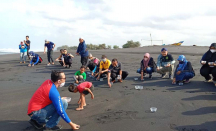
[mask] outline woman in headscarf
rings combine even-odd
[[[31,60],[29,65],[27,66],[32,66],[37,65],[37,64],[42,62],[43,60],[40,56],[32,51],[30,51],[29,54],[32,59]]]
[[[189,79],[193,78],[195,75],[194,71],[192,67],[191,62],[187,61],[184,55],[180,55],[177,60],[179,61],[179,63],[176,68],[174,75],[173,82],[171,83],[176,84],[178,81],[179,85],[183,85],[183,83],[188,83],[190,82]]]
[[[136,70],[138,71],[136,72],[141,74],[141,80],[144,80],[145,73],[149,74],[149,78],[152,79],[152,72],[155,72],[156,70],[156,65],[152,57],[151,58],[149,53],[146,53],[144,56],[143,61],[142,59],[140,69]]]
[[[92,57],[94,56],[90,53],[88,57],[88,62],[87,66],[90,70],[91,72],[92,70],[92,75],[93,77],[94,73],[98,72],[99,68],[99,64],[100,60],[98,58],[94,57]]]
[[[205,82],[212,82],[212,79],[216,85],[216,62],[215,64],[216,60],[216,43],[212,43],[209,49],[203,56],[201,60],[201,62],[202,66],[200,70],[200,74],[204,77],[205,77]],[[213,77],[213,80],[210,75],[211,73]]]

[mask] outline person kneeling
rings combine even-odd
[[[75,83],[79,84],[80,83],[86,80],[85,66],[81,66],[80,69],[81,70],[76,72],[74,77],[75,81]]]
[[[99,71],[97,79],[98,80],[101,78],[105,77],[108,72],[108,70],[111,64],[111,61],[108,59],[107,58],[105,55],[102,55],[102,61],[100,62]]]
[[[30,51],[29,54],[30,57],[32,57],[32,61],[31,59],[29,66],[28,64],[29,68],[31,66],[37,65],[37,64],[42,62],[44,60],[37,54],[36,54],[32,51]]]
[[[108,80],[108,84],[110,88],[111,87],[110,78],[111,76],[112,80],[112,83],[114,83],[116,78],[117,78],[119,82],[122,82],[122,78],[123,80],[128,76],[128,72],[124,71],[122,71],[121,63],[118,62],[116,58],[115,57],[112,61],[112,63],[109,68],[107,80]]]
[[[138,71],[136,72],[141,74],[141,80],[144,80],[145,73],[149,74],[149,78],[152,79],[152,73],[156,71],[156,65],[152,57],[151,58],[149,53],[147,53],[144,55],[144,59],[141,61],[141,65],[140,69],[136,70]]]
[[[183,85],[183,83],[188,83],[190,82],[189,79],[193,78],[195,75],[194,71],[192,67],[191,62],[187,61],[184,55],[180,55],[178,58],[179,63],[176,68],[174,75],[173,81],[172,84],[180,83],[179,84],[179,85]]]
[[[85,108],[83,107],[87,105],[85,100],[85,96],[89,94],[89,93],[91,94],[91,98],[94,99],[94,96],[92,92],[94,89],[94,85],[90,82],[84,82],[76,86],[75,84],[71,84],[68,89],[69,91],[75,93],[79,91],[80,95],[80,98],[78,102],[79,106],[80,107],[76,108],[77,111],[82,110]]]

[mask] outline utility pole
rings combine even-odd
[[[151,34],[150,32],[151,44],[152,46],[152,39]]]

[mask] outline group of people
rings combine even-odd
[[[64,73],[65,72],[53,70],[51,74],[51,79],[44,82],[37,90],[34,94],[29,103],[28,110],[28,114],[31,118],[29,122],[38,129],[54,130],[58,130],[63,127],[58,125],[60,118],[62,118],[70,125],[72,129],[79,129],[80,126],[72,122],[65,111],[69,105],[65,99],[66,98],[61,98],[57,88],[65,86],[66,77]],[[121,82],[128,76],[128,71],[122,71],[122,64],[114,57],[111,62],[105,55],[101,55],[101,60],[95,57],[91,54],[89,54],[84,41],[83,38],[79,38],[80,43],[78,48],[76,54],[81,56],[81,61],[82,65],[79,70],[75,72],[74,77],[74,81],[68,88],[69,92],[78,93],[79,91],[80,95],[78,102],[79,106],[75,109],[78,111],[83,110],[86,105],[85,96],[90,93],[92,99],[94,99],[94,93],[93,95],[94,85],[90,82],[86,81],[87,76],[85,72],[87,68],[91,71],[90,76],[96,78],[96,80],[107,79],[107,83],[110,88],[116,81]],[[155,72],[161,74],[161,78],[166,78],[167,74],[169,79],[172,79],[172,84],[180,83],[178,84],[183,86],[183,83],[189,83],[191,78],[193,78],[195,75],[191,62],[187,60],[183,54],[178,57],[178,63],[175,70],[174,64],[176,62],[166,48],[162,48],[161,53],[158,58],[156,63],[149,53],[146,53],[140,63],[140,67],[136,72],[141,74],[141,80],[144,80],[144,76],[149,73],[149,78],[152,79],[152,73]],[[203,56],[200,62],[202,66],[200,70],[201,75],[206,78],[205,82],[210,82],[214,81],[216,85],[216,43],[212,43],[209,49]],[[62,66],[67,67],[67,66],[71,67],[73,55],[69,54],[65,48],[60,51],[60,56],[56,59]],[[53,61],[52,56],[52,52],[53,48],[47,47],[50,49],[48,57]],[[37,59],[36,62],[38,62],[38,57],[35,55]],[[32,61],[31,65],[36,63]],[[28,54],[32,55],[32,51]],[[213,78],[211,78],[210,74],[212,74]]]

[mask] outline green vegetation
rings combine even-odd
[[[119,46],[115,45],[114,44],[113,49],[119,49]]]
[[[131,41],[126,41],[128,42],[121,47],[126,48],[131,48],[140,47],[140,45],[141,45],[139,41],[135,42],[132,41],[134,40],[129,40]]]
[[[107,49],[111,49],[111,46],[109,45],[105,46],[107,45],[105,43],[97,45],[91,44],[92,43],[86,45],[88,50],[94,50]],[[64,45],[62,46],[57,48],[57,50],[63,49],[72,50],[77,50],[78,47],[76,46],[72,46],[70,47],[66,45]]]

